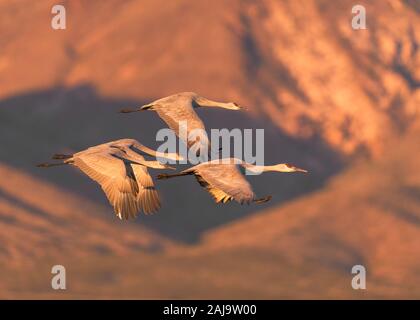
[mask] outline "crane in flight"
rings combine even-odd
[[[181,160],[181,157],[175,153],[160,153],[145,146],[133,139],[120,139],[88,148],[84,150],[71,155],[57,154],[52,157],[54,159],[63,161],[55,163],[42,163],[37,166],[45,168],[61,165],[72,165],[78,168],[93,180],[97,182],[101,187],[113,208],[116,215],[121,219],[135,218],[140,210],[148,214],[158,211],[161,205],[158,193],[154,185],[152,178],[148,172],[148,168],[159,169],[175,169],[156,160],[146,161],[141,153],[150,155],[154,157],[164,158],[174,160]]]
[[[247,163],[239,159],[233,158],[226,158],[224,159],[217,159],[202,163],[175,174],[161,174],[156,177],[159,179],[165,179],[182,176],[190,175],[194,175],[200,185],[208,191],[212,196],[216,203],[225,203],[234,200],[241,204],[245,203],[250,204],[251,202],[258,203],[263,203],[269,201],[273,197],[269,196],[261,198],[256,198],[251,186],[244,175],[246,169],[253,173],[258,173],[271,171],[282,172],[302,172],[306,174],[307,170],[285,163],[268,166],[260,166]]]
[[[150,103],[134,109],[122,109],[119,113],[129,113],[147,110],[155,111],[158,115],[176,134],[182,141],[186,143],[188,148],[192,148],[198,157],[203,151],[211,157],[211,146],[205,128],[204,124],[195,111],[195,109],[202,107],[222,108],[232,110],[239,110],[243,108],[233,102],[218,102],[203,97],[193,92],[182,92],[165,97],[154,101]]]

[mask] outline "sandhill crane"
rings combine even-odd
[[[241,204],[245,203],[250,204],[251,202],[262,203],[269,201],[272,196],[256,199],[251,186],[244,176],[244,169],[257,173],[270,171],[285,172],[306,172],[308,171],[286,163],[269,166],[259,166],[250,164],[235,158],[227,158],[225,159],[217,159],[196,165],[179,173],[171,174],[164,174],[158,175],[157,179],[166,179],[174,177],[189,175],[194,175],[200,185],[206,189],[212,196],[216,203],[225,203],[229,201],[234,200]]]
[[[193,148],[197,155],[200,155],[200,150],[207,150],[210,157],[211,148],[204,124],[197,114],[194,109],[201,107],[208,107],[221,108],[233,110],[239,110],[242,108],[234,102],[219,102],[210,100],[199,95],[193,92],[183,92],[159,99],[135,109],[123,109],[119,111],[122,113],[128,113],[146,110],[156,111],[161,119],[187,144],[188,148]]]
[[[160,208],[160,199],[151,177],[148,172],[147,167],[157,169],[175,169],[167,165],[162,164],[157,161],[146,161],[144,157],[137,152],[141,151],[152,156],[176,160],[181,159],[178,155],[169,153],[165,154],[155,151],[142,145],[134,139],[121,139],[91,147],[87,149],[71,155],[55,154],[52,159],[62,160],[62,162],[56,163],[43,163],[38,165],[38,167],[49,167],[69,164],[75,166],[100,185],[114,209],[116,215],[121,219],[135,218],[137,214],[140,210],[147,214],[155,212]]]

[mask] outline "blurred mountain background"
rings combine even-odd
[[[263,0],[201,1],[115,1],[61,1],[67,12],[67,30],[51,29],[51,9],[56,1],[0,0],[0,298],[9,298],[349,298],[420,298],[420,138],[420,2],[415,0],[328,1],[324,0],[290,1]],[[154,135],[164,124],[154,113],[118,114],[118,109],[136,106],[179,91],[194,91],[215,100],[234,101],[249,108],[246,113],[223,110],[197,110],[208,128],[265,128],[265,163],[290,162],[310,170],[310,175],[267,174],[249,178],[258,196],[273,194],[272,202],[262,205],[241,206],[234,203],[218,207],[191,177],[157,182],[163,201],[162,211],[152,216],[139,216],[136,221],[122,222],[116,218],[98,186],[72,167],[42,170],[33,166],[58,152],[76,152],[91,145],[125,137],[135,138],[152,148],[158,146]],[[51,289],[51,266],[62,263],[67,269],[67,290],[59,293]],[[351,29],[352,7],[358,3],[366,6],[367,30]],[[353,290],[351,268],[358,263],[367,268],[367,290]]]

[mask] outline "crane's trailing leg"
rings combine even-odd
[[[52,159],[61,160],[65,160],[73,157],[73,155],[58,154],[54,154],[52,157]]]
[[[130,113],[139,111],[141,110],[129,109],[122,109],[118,112],[121,113]]]
[[[52,156],[52,159],[59,160],[63,160],[62,162],[54,163],[41,163],[35,166],[45,168],[51,167],[64,165],[71,164],[75,161],[71,158],[73,158],[73,155],[57,154],[56,154]]]
[[[179,172],[181,173],[171,174],[161,174],[157,175],[157,179],[161,180],[166,179],[167,179],[175,177],[184,176],[192,174],[192,172]]]
[[[257,204],[261,204],[269,201],[272,199],[272,196],[270,195],[259,199],[257,199],[253,200],[253,202]]]
[[[63,163],[44,163],[38,164],[35,166],[42,168],[46,168],[56,166],[65,165],[69,163],[61,162]]]
[[[135,109],[122,109],[118,112],[121,113],[129,113],[142,111],[147,110],[152,110],[153,104],[154,103],[149,103],[151,104],[147,104]]]

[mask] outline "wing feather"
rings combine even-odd
[[[203,121],[199,117],[190,104],[180,104],[171,106],[158,104],[152,107],[159,116],[168,126],[171,129],[175,132],[177,136],[187,144],[188,148],[192,148],[194,146],[197,150],[205,148],[210,152],[210,144]],[[180,129],[186,126],[187,137],[180,137]],[[188,139],[189,135],[194,131],[196,134],[195,139]]]
[[[152,178],[148,172],[148,169],[145,167],[140,165],[136,165],[132,165],[134,171],[137,182],[139,187],[139,191],[137,197],[137,202],[139,206],[145,214],[149,214],[157,212],[161,206],[159,195],[154,185]]]
[[[234,200],[242,204],[245,202],[249,203],[253,200],[255,196],[251,186],[239,170],[237,164],[220,164],[204,163],[195,167],[194,172],[198,182],[209,192],[217,203],[225,203]]]
[[[139,189],[132,167],[129,163],[106,152],[90,152],[85,154],[81,153],[74,157],[74,165],[78,167],[84,173],[101,186],[110,203],[114,208],[115,214],[122,219],[126,219],[137,214],[139,207],[137,201],[137,196]]]

